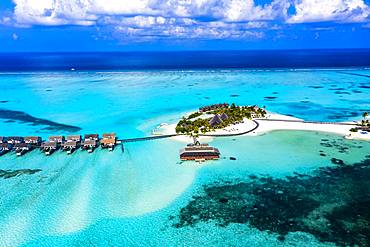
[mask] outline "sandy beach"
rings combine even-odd
[[[214,131],[205,133],[206,136],[200,135],[199,140],[202,141],[211,141],[215,136],[241,135],[245,132],[245,136],[253,136],[260,135],[277,130],[293,130],[314,131],[331,133],[341,135],[347,139],[366,140],[370,141],[370,134],[366,132],[350,132],[350,129],[354,127],[353,123],[348,122],[349,125],[333,123],[313,123],[305,122],[301,119],[285,115],[274,113],[268,113],[266,117],[267,118],[250,120],[251,119],[244,119],[242,123],[234,124],[222,129],[218,129]],[[175,134],[176,124],[168,124],[164,123],[157,127],[153,133],[162,135]],[[175,140],[188,143],[194,141],[190,136],[180,135],[172,138]],[[247,132],[253,129],[257,126],[256,121],[258,124],[258,128],[248,134]]]

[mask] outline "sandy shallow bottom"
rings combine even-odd
[[[37,151],[20,158],[10,155],[2,157],[1,170],[16,170],[26,168],[43,170],[34,174],[25,174],[1,180],[1,210],[3,217],[0,223],[0,246],[14,246],[18,245],[33,246],[95,245],[102,246],[139,245],[148,244],[152,246],[171,246],[186,243],[196,246],[201,245],[205,239],[214,247],[231,243],[240,246],[254,242],[266,246],[280,246],[309,241],[310,246],[333,245],[320,242],[315,236],[306,233],[290,232],[284,237],[284,241],[279,240],[278,235],[251,225],[248,221],[239,223],[233,222],[223,226],[219,224],[222,215],[188,226],[177,227],[179,217],[184,216],[184,210],[196,195],[203,195],[203,186],[223,185],[223,181],[234,184],[245,180],[249,181],[250,176],[271,176],[277,179],[296,174],[310,174],[322,167],[334,167],[339,165],[340,161],[346,164],[352,164],[364,159],[370,149],[369,143],[344,139],[338,136],[316,132],[284,131],[276,131],[269,134],[258,136],[214,139],[211,144],[222,149],[222,158],[218,161],[203,163],[179,162],[177,152],[185,143],[172,140],[160,140],[152,142],[126,144],[123,151],[118,147],[113,153],[99,150],[90,155],[85,152],[78,152],[70,156],[59,152],[47,157]],[[229,160],[231,156],[237,160]],[[207,207],[201,211],[207,212]],[[236,209],[232,207],[231,212]]]
[[[56,153],[47,158],[36,150],[18,159],[15,155],[6,155],[0,158],[0,246],[201,246],[205,243],[212,246],[297,246],[370,245],[360,235],[368,236],[366,212],[361,205],[369,205],[368,176],[367,163],[362,163],[370,153],[369,143],[355,140],[345,140],[341,131],[330,134],[313,129],[308,132],[290,129],[308,130],[302,127],[281,126],[290,131],[279,131],[276,124],[273,131],[265,124],[266,132],[247,136],[203,139],[221,150],[221,160],[204,163],[180,163],[178,150],[193,140],[185,139],[179,141],[171,139],[125,144],[123,151],[119,147],[112,153],[99,150],[90,155],[81,151],[69,156],[64,153]],[[245,105],[257,104],[269,110],[307,120],[330,121],[349,121],[361,118],[359,109],[369,110],[369,78],[327,70],[283,71],[251,71],[220,70],[216,71],[149,71],[110,73],[89,72],[83,73],[28,73],[0,75],[0,135],[40,135],[45,138],[50,135],[61,134],[65,135],[77,130],[76,134],[115,132],[121,138],[148,136],[159,123],[175,123],[184,113],[194,111],[200,106],[223,102]],[[244,213],[254,209],[246,202],[255,203],[259,213],[247,218]],[[298,199],[302,199],[312,212],[303,211]],[[281,212],[293,221],[287,222],[277,217]],[[350,70],[355,74],[368,74],[367,70]],[[292,227],[289,232],[284,232],[284,224]],[[321,229],[319,233],[312,232],[312,229]],[[359,217],[350,212],[361,212]],[[336,168],[318,172],[323,168]],[[335,181],[343,181],[340,187]],[[289,205],[297,205],[294,211]],[[346,169],[347,165],[357,169]],[[321,232],[329,232],[324,237]],[[282,224],[273,224],[279,220]],[[304,198],[296,198],[297,194]]]

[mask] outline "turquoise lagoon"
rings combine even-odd
[[[204,216],[205,220],[199,220],[199,214],[193,212],[194,224],[177,225],[188,204],[204,194],[204,186],[236,183],[266,177],[283,181],[292,176],[314,176],[318,169],[338,167],[337,160],[349,165],[363,162],[370,153],[370,143],[346,140],[339,136],[323,133],[295,131],[277,131],[260,136],[250,137],[220,138],[210,142],[222,152],[222,159],[202,164],[180,163],[177,151],[185,144],[169,139],[125,144],[123,150],[119,147],[113,152],[98,150],[91,154],[79,151],[69,156],[59,151],[48,158],[36,150],[20,158],[11,153],[0,157],[0,169],[13,171],[21,169],[42,169],[34,174],[24,174],[6,179],[0,178],[0,246],[196,246],[205,244],[215,246],[334,246],[340,242],[316,235],[303,229],[291,231],[279,239],[279,232],[262,226],[233,220],[221,225],[216,215]],[[0,75],[0,125],[1,135],[39,135],[46,137],[52,134],[116,132],[120,138],[139,137],[149,135],[152,129],[164,122],[173,123],[184,113],[195,109],[202,105],[221,102],[265,105],[268,110],[291,115],[308,120],[345,121],[360,119],[361,111],[370,110],[370,71],[362,69],[340,70],[310,70],[250,71],[236,70],[192,71],[91,72],[5,73]]]

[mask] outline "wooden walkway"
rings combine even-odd
[[[144,137],[134,138],[124,139],[118,140],[116,141],[120,141],[122,143],[135,142],[144,141],[148,141],[152,140],[168,138],[176,136],[178,136],[178,134],[171,134],[169,135],[160,135]]]

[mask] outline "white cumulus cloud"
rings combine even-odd
[[[98,30],[108,30],[115,36],[135,39],[136,36],[143,40],[162,37],[183,38],[228,38],[232,39],[241,38],[262,38],[266,29],[274,30],[282,28],[285,23],[328,22],[360,22],[369,23],[369,6],[362,0],[271,0],[267,3],[262,4],[252,0],[13,0],[15,6],[12,20],[0,20],[0,24],[13,23],[18,26],[46,25],[50,26],[65,25],[79,25],[96,26]],[[287,12],[289,8],[295,9],[294,13]]]
[[[345,22],[363,22],[368,20],[370,12],[369,6],[365,4],[364,0],[296,0],[295,5],[296,13],[288,19],[288,22],[293,23],[316,22],[330,21]]]

